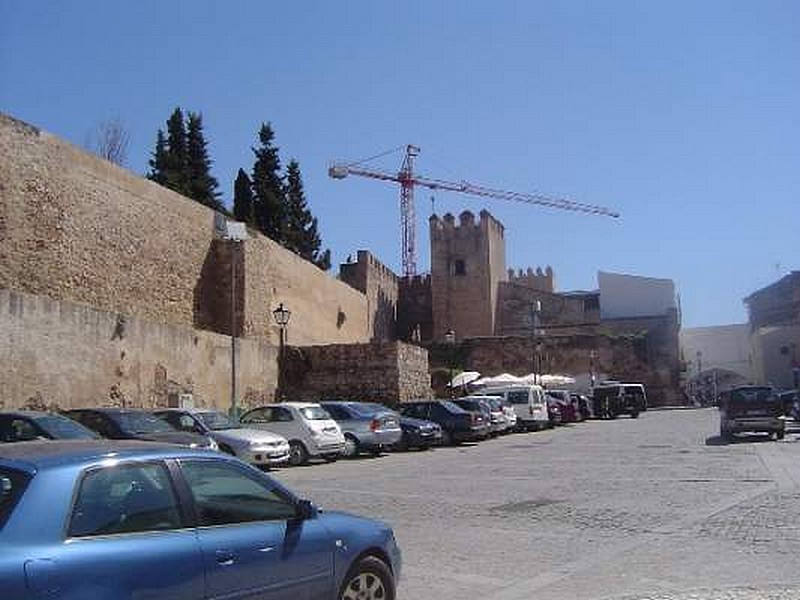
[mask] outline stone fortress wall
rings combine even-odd
[[[214,236],[214,211],[121,168],[100,159],[34,127],[0,114],[0,287],[89,305],[98,309],[189,327],[197,327],[228,333],[230,328],[230,263],[227,253],[239,252],[238,305],[242,333],[278,341],[278,332],[271,313],[280,301],[291,308],[292,316],[288,334],[294,344],[365,342],[372,337],[365,296],[261,235],[250,231],[250,239],[235,251]]]
[[[367,309],[367,321],[372,333],[372,341],[387,341],[396,339],[399,277],[367,250],[358,250],[356,262],[349,261],[340,265],[340,280],[366,295]]]

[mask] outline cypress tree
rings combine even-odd
[[[252,183],[246,172],[240,168],[237,175],[234,186],[233,211],[234,217],[239,221],[249,224],[254,224],[253,206],[253,196]]]
[[[219,199],[218,182],[210,173],[211,161],[208,154],[207,143],[204,137],[201,113],[188,112],[188,128],[186,140],[186,165],[184,173],[184,180],[186,188],[186,195],[200,203],[216,210],[225,210]]]
[[[299,163],[295,160],[291,160],[287,167],[286,186],[285,196],[286,200],[284,235],[284,246],[325,270],[330,269],[330,251],[320,252],[321,240],[318,228],[318,221],[311,213],[306,201]]]
[[[147,178],[161,185],[166,185],[167,149],[165,136],[163,130],[159,129],[157,133],[156,145],[151,158],[149,161],[150,171],[147,175]]]
[[[166,155],[165,174],[165,186],[185,196],[190,196],[187,173],[188,158],[187,145],[187,135],[183,113],[181,109],[177,106],[167,121],[167,144],[168,150]]]
[[[284,244],[285,203],[284,188],[280,173],[280,161],[277,147],[273,144],[274,134],[269,123],[262,125],[258,134],[260,146],[252,149],[256,158],[253,168],[252,177],[253,199],[253,214],[256,227],[267,236],[279,243]]]

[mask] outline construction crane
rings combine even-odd
[[[417,175],[414,172],[414,161],[420,152],[420,148],[413,145],[407,145],[400,169],[397,173],[371,169],[360,166],[365,162],[393,152],[394,150],[357,162],[334,162],[329,169],[329,176],[335,179],[343,179],[350,175],[400,183],[401,232],[402,236],[402,269],[404,277],[416,275],[417,260],[416,243],[416,227],[414,197],[414,186],[421,186],[434,190],[442,190],[461,193],[479,197],[486,197],[602,216],[618,218],[620,214],[608,208],[537,194],[507,191],[470,183],[466,181],[454,182]]]

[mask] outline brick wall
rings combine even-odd
[[[420,347],[399,342],[292,347],[285,348],[282,371],[282,395],[287,399],[319,400],[325,398],[334,398],[380,402],[390,405],[416,398],[430,397],[431,393],[427,351]]]
[[[76,302],[101,309],[178,325],[200,327],[219,332],[230,331],[229,250],[214,239],[214,211],[13,118],[0,114],[0,287]],[[239,326],[246,335],[263,336],[277,342],[278,334],[271,312],[282,301],[293,311],[288,338],[296,343],[339,342],[364,342],[372,337],[365,295],[335,279],[258,233],[253,234],[239,251],[242,281],[237,306],[241,314]]]
[[[4,289],[0,291],[0,409],[28,406],[68,408],[72,407],[124,405],[138,407],[166,406],[169,393],[192,392],[197,405],[227,409],[230,401],[231,343],[228,336],[177,325],[158,323],[147,319],[99,310],[83,305]],[[241,339],[237,341],[237,376],[238,395],[243,406],[273,400],[277,383],[277,348],[265,340]]]

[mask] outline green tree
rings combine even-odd
[[[234,186],[233,211],[234,217],[239,221],[254,225],[253,204],[253,194],[252,183],[246,172],[240,168],[237,175]]]
[[[211,163],[203,130],[202,117],[200,113],[188,112],[188,126],[186,142],[186,165],[183,178],[186,186],[186,195],[200,203],[219,211],[225,210],[219,199],[218,182],[210,173]]]
[[[320,252],[321,242],[317,218],[313,216],[307,204],[299,163],[295,160],[291,160],[287,167],[285,191],[285,199],[284,246],[325,270],[330,268],[330,251]]]
[[[188,169],[187,132],[183,112],[177,106],[167,121],[167,150],[164,176],[165,176],[165,186],[185,196],[189,196]]]
[[[258,135],[260,146],[252,149],[256,158],[252,173],[253,203],[253,212],[255,225],[264,234],[279,243],[284,244],[285,206],[284,188],[280,172],[281,168],[278,149],[273,142],[275,136],[269,123],[262,124]]]
[[[161,185],[166,185],[167,152],[168,152],[165,136],[163,130],[159,129],[157,133],[156,145],[149,163],[150,169],[147,178]]]

